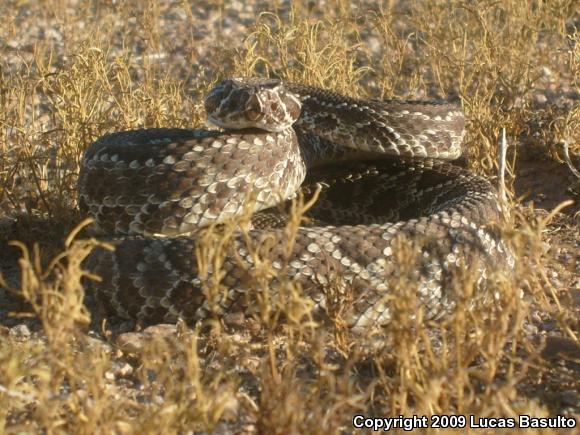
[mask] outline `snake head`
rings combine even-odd
[[[289,128],[300,117],[301,103],[297,96],[287,91],[281,81],[276,79],[250,78],[236,78],[221,81],[209,92],[205,100],[205,106],[208,117],[208,121],[220,127],[232,129],[255,128],[273,132],[277,132]]]

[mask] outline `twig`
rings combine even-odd
[[[580,173],[574,166],[569,155],[568,145],[568,141],[564,140],[561,144],[563,151],[564,156],[564,160],[568,166],[571,172],[573,173],[576,178],[580,179]]]
[[[24,393],[19,391],[11,390],[7,388],[2,385],[0,385],[0,393],[6,394],[8,397],[19,399],[28,402],[33,402],[37,400],[36,397],[30,394]]]
[[[501,206],[503,210],[507,213],[507,197],[505,183],[506,159],[507,151],[507,147],[506,132],[505,128],[502,128],[502,140],[501,138],[499,153],[500,151],[499,160],[499,191]]]

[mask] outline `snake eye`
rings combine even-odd
[[[214,113],[217,109],[219,106],[219,100],[215,94],[212,94],[208,95],[204,102],[206,111],[209,114]]]

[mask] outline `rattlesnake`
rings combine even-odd
[[[279,297],[286,278],[298,283],[318,314],[328,311],[327,289],[332,285],[351,290],[352,301],[345,316],[348,325],[358,331],[389,323],[392,317],[392,301],[401,278],[401,236],[414,241],[415,265],[406,282],[413,287],[428,319],[453,311],[456,301],[452,277],[472,263],[481,284],[490,270],[509,263],[509,255],[498,233],[489,224],[503,220],[496,192],[488,181],[447,161],[459,157],[464,133],[464,116],[456,106],[446,103],[354,99],[314,87],[271,79],[248,78],[223,80],[208,95],[205,102],[209,120],[225,130],[150,129],[108,134],[89,146],[82,160],[79,181],[79,205],[115,244],[115,252],[97,249],[87,258],[86,267],[103,278],[96,289],[119,314],[148,324],[182,318],[191,323],[213,314],[242,310],[247,314],[255,304],[248,289],[256,285],[251,274],[266,260],[277,276],[266,287],[272,299]],[[212,263],[203,276],[199,274],[202,228],[229,220],[249,208],[256,213],[294,196],[302,183],[305,196],[322,187],[319,200],[310,211],[312,222],[291,232],[282,224],[263,230],[259,212],[251,230],[235,230],[225,247],[220,267]],[[208,282],[218,282],[223,291],[209,303]]]

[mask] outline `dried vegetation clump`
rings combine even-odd
[[[350,432],[353,414],[380,416],[451,414],[472,414],[479,417],[579,415],[578,305],[580,300],[578,205],[563,202],[578,197],[574,177],[564,162],[563,144],[568,147],[573,165],[579,166],[580,17],[570,1],[390,1],[380,7],[373,1],[282,2],[278,1],[126,2],[7,1],[0,5],[0,228],[0,423],[7,432],[151,432],[162,426],[170,433],[191,430],[278,433],[319,433]],[[450,98],[460,100],[468,119],[465,160],[470,168],[495,180],[498,169],[498,145],[504,128],[508,146],[506,183],[511,221],[503,231],[517,256],[513,276],[497,275],[493,290],[501,304],[467,310],[474,287],[469,269],[454,282],[461,297],[456,315],[434,326],[416,312],[413,285],[405,271],[414,264],[401,244],[399,261],[402,265],[393,325],[373,337],[355,337],[345,326],[343,314],[349,303],[349,290],[336,285],[329,270],[328,322],[319,325],[299,287],[286,279],[279,278],[280,298],[271,301],[268,289],[275,277],[265,257],[252,274],[256,312],[250,319],[215,318],[193,329],[160,325],[141,332],[125,332],[132,326],[113,319],[104,322],[91,295],[84,295],[82,261],[97,242],[79,237],[75,187],[81,154],[94,139],[107,132],[143,127],[199,127],[205,122],[201,101],[208,88],[222,77],[244,75],[274,76],[335,89],[346,94],[379,98]],[[206,248],[203,257],[218,264],[221,250]],[[216,246],[215,234],[208,234],[207,247]],[[288,225],[289,244],[298,218]]]

